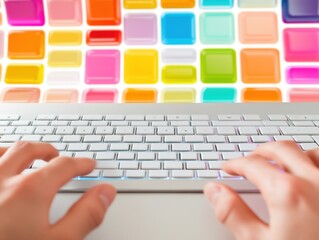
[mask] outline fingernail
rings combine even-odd
[[[101,190],[99,193],[99,197],[107,209],[108,206],[109,208],[110,202],[109,195],[108,191],[104,190]]]
[[[217,202],[220,196],[222,190],[220,186],[219,185],[211,184],[210,186],[209,184],[208,193],[208,197],[211,203],[212,202],[214,205]]]

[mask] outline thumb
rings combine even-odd
[[[267,226],[261,219],[259,219],[239,196],[238,194],[228,187],[220,184],[210,183],[205,186],[204,193],[209,200],[213,208],[218,219],[221,223],[225,224],[237,239],[243,239],[247,240],[252,239],[265,239],[265,235]]]
[[[64,217],[54,225],[54,234],[63,238],[70,239],[82,239],[93,230],[101,224],[104,218],[105,213],[113,201],[116,195],[116,190],[111,186],[106,184],[102,184],[95,187],[86,192],[68,211]],[[70,238],[66,238],[67,235]]]

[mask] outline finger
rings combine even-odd
[[[39,143],[21,142],[17,142],[4,153],[0,160],[0,171],[3,173],[1,174],[7,176],[12,176],[21,173],[25,169],[29,167],[34,160],[40,159],[46,161],[48,161],[55,157],[59,155],[58,151],[51,145],[46,143]]]
[[[317,167],[319,167],[319,149],[317,148],[318,149],[314,149],[307,151],[306,152],[307,156],[309,157],[316,166]]]
[[[116,191],[113,187],[109,185],[104,184],[95,187],[86,192],[69,210],[65,216],[53,226],[53,231],[57,238],[57,239],[61,239],[61,235],[65,239],[83,239],[87,234],[100,225],[104,218],[105,213],[113,201],[116,195]]]
[[[264,197],[266,201],[273,196],[271,193],[273,189],[274,183],[286,173],[282,173],[278,167],[270,163],[264,158],[258,155],[253,153],[253,154],[247,156],[243,158],[238,159],[225,162],[222,166],[223,170],[233,175],[243,176],[246,178],[258,188]]]
[[[95,167],[95,160],[84,158],[59,157],[54,159],[47,165],[43,167],[33,174],[34,178],[39,178],[39,181],[45,182],[45,187],[47,191],[46,193],[50,195],[49,201],[51,201],[59,189],[73,178],[78,176],[85,175],[91,172]]]
[[[267,226],[262,220],[258,218],[246,204],[233,190],[226,186],[220,184],[210,183],[205,186],[204,191],[205,195],[209,200],[214,210],[217,217],[220,222],[226,225],[237,239],[265,239],[264,233],[266,232]]]
[[[284,167],[284,169],[293,174],[297,176],[303,176],[301,177],[309,176],[309,172],[312,172],[314,169],[314,164],[308,156],[302,151],[298,145],[291,141],[283,141],[281,142],[273,142],[262,145],[255,150],[255,153],[267,159],[268,160],[272,160]]]
[[[9,149],[7,148],[2,148],[1,146],[0,151],[0,157],[4,155],[3,154]]]

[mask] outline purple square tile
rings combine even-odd
[[[131,45],[153,45],[157,43],[158,34],[157,33],[157,19],[155,14],[127,14],[124,19],[124,40],[126,44]]]

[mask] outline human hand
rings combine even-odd
[[[46,240],[57,239],[77,240],[82,239],[102,222],[105,213],[115,197],[115,189],[109,185],[103,184],[95,187],[86,192],[69,210],[59,221],[54,224],[50,224],[49,219],[49,212],[51,204],[58,190],[66,183],[74,177],[87,174],[93,170],[95,166],[95,161],[90,159],[82,158],[78,158],[58,157],[58,151],[52,146],[45,143],[37,143],[19,142],[9,149],[0,148],[0,239]],[[48,165],[32,173],[24,175],[20,173],[30,165],[35,159],[40,159],[51,162]]]
[[[318,239],[319,233],[319,169],[319,149],[304,152],[293,142],[284,141],[286,142],[273,142],[262,145],[253,152],[250,156],[234,160],[229,161],[223,165],[223,169],[231,174],[244,176],[258,188],[268,207],[269,213],[269,223],[265,223],[259,218],[255,214],[245,203],[238,194],[228,187],[217,183],[210,183],[205,187],[204,192],[211,204],[219,221],[226,225],[237,239],[242,240],[298,240],[313,240]],[[272,159],[276,164],[268,162]]]

